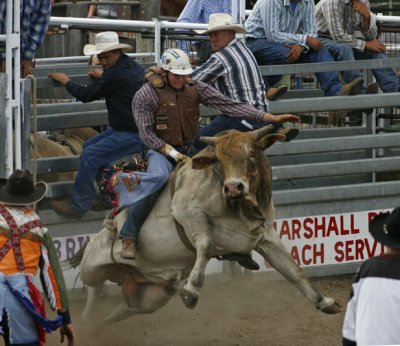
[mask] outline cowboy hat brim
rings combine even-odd
[[[369,231],[373,238],[380,243],[388,247],[395,248],[400,248],[400,238],[396,238],[392,236],[384,230],[384,225],[386,224],[389,217],[390,213],[377,214],[369,224]]]
[[[35,184],[33,192],[29,194],[21,195],[11,194],[7,192],[5,188],[6,186],[7,179],[0,179],[0,203],[5,204],[22,206],[36,203],[43,199],[47,193],[48,187],[45,182],[41,181]]]
[[[83,52],[85,56],[96,55],[106,52],[118,49],[120,49],[125,52],[131,52],[133,51],[133,47],[131,45],[127,44],[118,44],[110,46],[102,50],[96,50],[96,46],[92,44],[86,44],[84,47]]]
[[[248,32],[242,27],[238,25],[232,24],[230,25],[225,25],[217,26],[202,32],[202,33],[207,34],[211,32],[227,30],[231,30],[235,32],[236,33],[242,33],[244,34]],[[199,33],[198,31],[195,32]],[[201,31],[203,30],[198,30]]]

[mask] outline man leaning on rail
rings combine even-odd
[[[52,200],[52,206],[56,212],[62,215],[79,218],[91,208],[96,196],[96,190],[94,184],[99,169],[123,157],[136,152],[140,152],[146,149],[139,137],[138,130],[133,117],[131,107],[132,98],[143,84],[144,74],[142,67],[122,52],[134,50],[129,44],[120,44],[117,33],[113,32],[97,33],[95,45],[88,44],[84,48],[84,55],[96,55],[104,71],[96,69],[88,72],[88,74],[97,78],[90,85],[81,85],[74,82],[64,73],[49,73],[49,77],[63,84],[71,95],[83,102],[89,102],[105,98],[108,114],[109,128],[100,134],[87,140],[83,146],[78,173],[73,186],[71,199],[69,201],[61,200]]]

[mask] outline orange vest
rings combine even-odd
[[[20,226],[17,226],[12,216],[5,207],[0,207],[0,213],[9,226],[9,231],[0,232],[0,272],[6,275],[11,275],[21,271],[34,275],[36,274],[41,254],[41,240],[39,236],[30,232],[31,229],[37,227],[41,227],[41,224],[39,220],[32,220]]]

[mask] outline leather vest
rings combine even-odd
[[[199,107],[200,99],[194,81],[188,80],[183,89],[177,92],[166,83],[158,83],[151,82],[158,95],[158,106],[154,114],[155,126],[155,131],[159,137],[172,146],[177,146],[190,145],[196,138],[199,126]],[[156,85],[163,84],[160,86]]]

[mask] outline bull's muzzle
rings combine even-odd
[[[240,180],[231,180],[225,182],[224,185],[223,191],[225,196],[230,199],[242,199],[248,191],[244,182]]]

